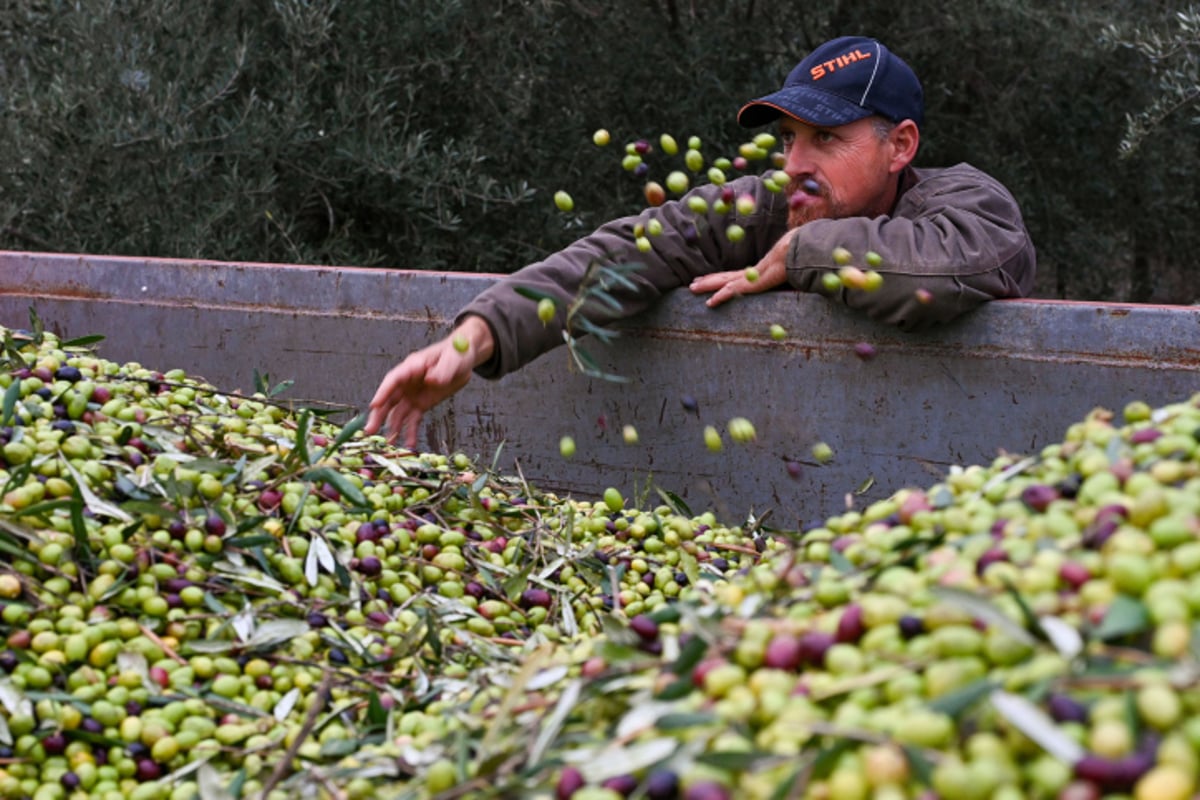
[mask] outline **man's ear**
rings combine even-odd
[[[919,130],[915,122],[906,119],[895,125],[889,135],[889,141],[893,150],[890,171],[894,173],[901,171],[915,158],[919,145]]]

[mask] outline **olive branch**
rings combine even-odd
[[[638,287],[627,277],[644,267],[640,262],[610,263],[594,261],[589,264],[577,295],[565,306],[563,337],[571,359],[571,365],[587,376],[626,384],[630,378],[604,370],[594,356],[581,346],[580,339],[588,334],[605,344],[610,344],[620,333],[593,321],[586,315],[586,310],[601,305],[606,306],[619,316],[624,310],[623,303],[609,291],[615,286],[634,292]],[[517,286],[515,292],[539,304],[547,300],[553,303],[557,313],[562,312],[564,304],[562,299],[546,292],[526,286]]]

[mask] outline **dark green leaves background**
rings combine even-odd
[[[413,0],[379,3],[356,0],[238,0],[216,4],[147,0],[117,3],[16,0],[0,9],[0,245],[12,249],[508,273],[641,203],[640,182],[619,168],[620,147],[636,137],[700,135],[707,156],[728,155],[745,136],[733,120],[743,101],[777,87],[800,56],[831,36],[857,32],[880,37],[915,66],[925,82],[929,114],[919,163],[931,166],[967,160],[999,176],[1016,193],[1040,252],[1039,296],[1191,303],[1197,298],[1186,277],[1198,240],[1200,126],[1195,125],[1196,45],[1170,2],[1033,3],[1020,0],[776,3],[747,0]],[[571,214],[558,213],[551,198],[556,189],[569,190],[577,202]],[[1122,159],[1128,117],[1136,118],[1140,147]],[[610,128],[615,141],[602,151],[590,142],[595,128]],[[1148,45],[1183,42],[1185,49],[1156,51]]]

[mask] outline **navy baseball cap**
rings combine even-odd
[[[915,74],[907,64],[876,39],[855,36],[837,38],[818,47],[794,68],[779,91],[749,102],[738,112],[738,123],[744,127],[757,127],[778,119],[782,113],[818,127],[835,127],[874,115],[880,115],[894,122],[912,119],[920,129],[923,122],[923,90]]]

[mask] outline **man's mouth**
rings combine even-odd
[[[821,185],[811,177],[802,181],[789,195],[789,205],[792,209],[803,207],[822,199]]]

